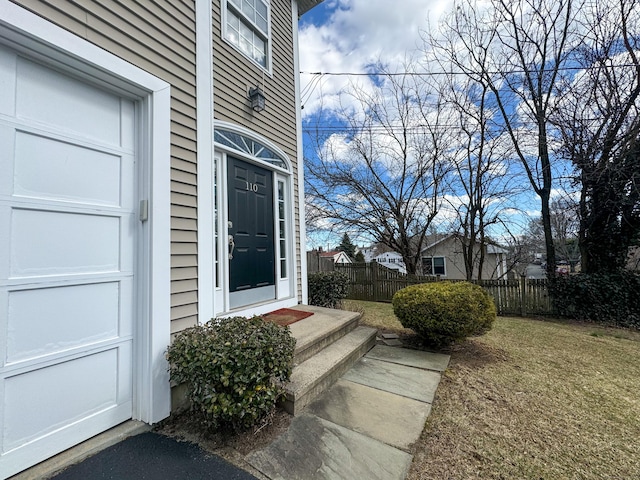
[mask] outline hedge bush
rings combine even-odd
[[[633,272],[623,272],[616,274],[580,274],[557,278],[550,287],[550,292],[554,301],[555,308],[559,315],[570,318],[585,321],[590,321],[606,325],[635,328],[640,328],[640,275]]]
[[[331,271],[333,272],[319,272],[308,275],[308,286],[309,304],[329,308],[336,308],[340,305],[342,300],[347,296],[349,280],[347,275],[341,272]]]
[[[394,295],[392,301],[394,312],[404,327],[412,329],[429,344],[436,346],[446,346],[464,339],[469,336],[482,334],[490,330],[496,317],[496,309],[493,301],[487,292],[479,286],[466,282],[435,282],[410,286],[400,290]]]
[[[290,377],[295,344],[295,340],[290,334],[288,327],[282,327],[258,317],[250,318],[234,317],[213,320],[203,325],[193,327],[179,333],[167,352],[172,380],[186,385],[188,398],[193,412],[209,427],[231,427],[237,430],[253,426],[274,408],[276,401],[284,392],[284,384]]]

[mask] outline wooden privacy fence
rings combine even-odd
[[[347,298],[357,300],[390,302],[395,292],[410,285],[445,280],[435,276],[425,276],[407,275],[372,262],[355,264],[335,265],[335,270],[346,274],[349,279],[349,289]],[[553,315],[554,311],[548,294],[546,280],[535,280],[522,277],[514,280],[492,280],[472,281],[486,289],[493,298],[499,315]]]
[[[307,252],[307,263],[308,273],[327,272],[334,270],[334,262],[333,258],[320,257],[320,252],[315,251],[311,252]]]

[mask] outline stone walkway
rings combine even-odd
[[[267,447],[252,453],[246,458],[247,462],[271,480],[350,480],[356,478],[371,480],[404,480],[412,460],[409,447],[419,438],[431,409],[431,405],[442,373],[449,363],[449,356],[382,345],[377,345],[347,372],[340,380],[308,406],[302,414],[294,418],[288,430]]]

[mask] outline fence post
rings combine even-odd
[[[527,313],[526,304],[526,296],[527,298],[526,292],[527,282],[526,275],[522,274],[521,276],[520,283],[520,306],[521,316],[525,317]]]
[[[378,301],[378,266],[377,262],[371,262],[371,277],[373,292],[373,301],[376,302]]]

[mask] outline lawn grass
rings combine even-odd
[[[390,303],[386,303],[366,301],[344,300],[342,309],[356,311],[363,314],[360,323],[364,325],[379,329],[379,330],[400,333],[414,333],[409,329],[404,329],[394,313]]]
[[[640,333],[585,324],[499,317],[491,332],[451,348],[451,364],[443,376],[435,398],[431,414],[420,439],[413,447],[414,458],[408,479],[567,479],[640,478]],[[368,302],[351,302],[364,313],[363,323],[373,326],[385,325],[384,329],[401,331],[401,324],[394,320],[391,305]]]

